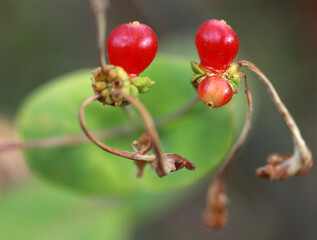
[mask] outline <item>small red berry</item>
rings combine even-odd
[[[231,27],[224,22],[226,21],[213,19],[204,22],[199,28],[197,32],[195,42],[199,57],[201,61],[200,66],[205,69],[214,73],[223,72],[227,70],[235,57],[238,51],[239,47],[239,42],[238,37]]]
[[[201,82],[198,87],[198,95],[201,100],[204,104],[210,108],[215,108],[220,107],[228,103],[231,99],[233,95],[233,90],[229,83],[226,80],[219,76],[210,76],[212,77],[207,77],[201,81]]]
[[[111,32],[107,41],[107,51],[109,59],[110,64],[121,67],[132,77],[138,76],[142,72],[148,67],[153,60],[156,54],[158,47],[158,43],[157,38],[153,30],[148,26],[144,24],[140,24],[139,22],[131,22],[133,23],[124,24],[117,27]]]

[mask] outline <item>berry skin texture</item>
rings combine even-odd
[[[199,28],[197,32],[195,41],[198,54],[201,61],[200,66],[206,70],[214,73],[225,72],[230,66],[238,51],[239,47],[239,42],[237,34],[233,30],[225,21],[221,20],[212,19],[204,22]]]
[[[207,77],[201,81],[198,87],[198,95],[200,99],[204,104],[210,108],[217,108],[222,106],[228,103],[231,99],[233,95],[233,91],[231,86],[230,85],[226,80],[219,76],[210,76],[212,77]]]
[[[144,24],[137,22],[131,22],[133,23],[124,24],[117,27],[111,32],[108,38],[107,43],[107,51],[110,64],[113,65],[122,67],[129,75],[131,77],[136,77],[148,67],[153,60],[156,54],[158,47],[158,43],[157,38],[153,30],[148,26]]]

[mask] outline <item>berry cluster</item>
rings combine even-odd
[[[148,92],[155,82],[146,77],[139,77],[139,74],[145,70],[153,60],[156,54],[158,46],[158,42],[155,34],[151,28],[136,21],[131,23],[120,25],[111,32],[107,41],[107,49],[110,65],[97,69],[93,72],[92,85],[94,92],[101,95],[100,101],[104,104],[116,106],[124,106],[128,104],[123,97],[113,93],[116,89],[120,89],[138,99],[138,94]],[[236,92],[237,85],[243,76],[242,72],[238,71],[239,65],[233,60],[237,53],[239,48],[239,41],[237,35],[225,21],[213,19],[205,22],[201,25],[197,32],[195,41],[200,61],[200,65],[194,62],[190,63],[195,74],[193,75],[191,82],[194,88],[198,90],[198,95],[202,102],[210,108],[215,108],[220,107],[228,103]]]
[[[227,25],[225,21],[213,19],[212,20],[208,20],[201,25],[197,32],[195,41],[197,50],[200,60],[200,64],[193,62],[191,64],[194,75],[191,80],[194,88],[198,90],[198,95],[202,102],[210,108],[215,108],[223,106],[229,102],[236,91],[237,86],[243,76],[242,72],[238,71],[239,66],[236,62],[232,62],[238,52],[239,46],[239,41],[236,34],[229,25]]]
[[[116,89],[119,89],[127,93],[136,98],[138,98],[139,93],[146,93],[156,83],[147,77],[139,77],[139,74],[147,68],[153,60],[156,54],[158,46],[157,37],[151,28],[144,24],[135,21],[131,23],[120,25],[111,32],[107,41],[107,50],[109,61],[111,65],[106,65],[102,70],[101,66],[93,71],[92,86],[94,92],[101,95],[100,101],[105,105],[120,106],[124,106],[129,103],[120,95],[114,94]]]

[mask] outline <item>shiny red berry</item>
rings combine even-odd
[[[197,32],[195,42],[198,53],[200,60],[200,67],[215,73],[222,72],[226,71],[230,66],[238,51],[239,47],[239,42],[237,34],[233,30],[225,21],[221,20],[212,19],[205,22],[200,26]]]
[[[219,76],[210,76],[212,77],[207,77],[201,81],[198,87],[198,95],[201,100],[204,104],[210,108],[215,108],[220,107],[228,103],[231,99],[233,95],[233,91],[231,86],[230,85],[226,80]]]
[[[158,47],[158,43],[157,38],[153,30],[148,26],[144,24],[137,22],[131,22],[133,23],[124,24],[117,27],[111,32],[108,38],[107,43],[107,51],[110,64],[113,65],[122,67],[131,77],[137,76],[147,68],[153,60],[156,54]]]

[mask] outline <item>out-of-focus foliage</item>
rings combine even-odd
[[[9,191],[5,195],[1,197],[0,210],[0,230],[2,239],[27,240],[76,240],[81,239],[98,240],[109,239],[122,240],[131,239],[131,231],[139,226],[147,220],[151,219],[155,219],[157,214],[163,212],[159,209],[168,207],[175,204],[175,200],[183,195],[183,193],[175,194],[171,193],[168,195],[164,194],[156,195],[140,194],[127,200],[92,198],[79,196],[70,191],[64,191],[55,187],[34,180],[27,181],[13,191]]]

